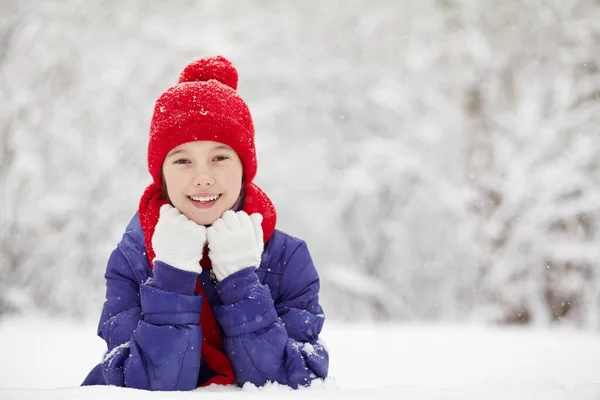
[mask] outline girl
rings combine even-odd
[[[101,363],[90,372],[82,385],[112,385],[152,390],[188,390],[212,384],[252,383],[259,386],[269,382],[278,382],[295,388],[328,375],[328,353],[318,340],[324,321],[323,311],[318,301],[319,279],[306,245],[303,241],[275,229],[276,211],[270,199],[252,182],[257,170],[253,123],[247,105],[237,93],[237,71],[227,59],[219,56],[196,60],[184,69],[177,84],[162,94],[156,102],[150,129],[148,164],[153,181],[142,195],[138,210],[108,262],[106,274],[106,297],[97,334],[106,341],[108,349]]]

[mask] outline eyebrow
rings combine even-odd
[[[170,157],[180,153],[184,153],[185,151],[183,149],[179,149],[177,150],[172,152],[167,155],[167,157]]]
[[[234,150],[230,147],[225,145],[218,145],[212,149],[213,151],[220,150],[226,150],[230,151]]]
[[[234,151],[231,147],[224,145],[218,145],[211,149],[211,151],[216,151],[223,150],[230,151]],[[168,154],[167,157],[171,157],[178,154],[187,152],[183,149],[178,149]]]

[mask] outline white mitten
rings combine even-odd
[[[228,210],[207,229],[207,235],[209,250],[209,256],[211,260],[214,273],[219,281],[236,272],[248,267],[259,267],[263,248],[262,214],[255,213],[250,216],[242,211],[236,212]]]
[[[201,273],[200,261],[203,254],[203,248],[206,241],[206,227],[200,225],[189,219],[176,208],[168,204],[164,204],[160,209],[160,215],[152,239],[152,244],[155,254],[155,259],[159,260],[174,267],[187,271]]]

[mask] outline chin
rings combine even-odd
[[[218,218],[222,216],[223,212],[214,212],[214,211],[209,214],[200,215],[196,214],[195,218],[193,218],[194,222],[201,225],[210,225],[214,223]]]
[[[192,220],[196,223],[200,225],[210,225],[215,222],[217,218],[205,217],[196,217],[194,218],[189,218]]]

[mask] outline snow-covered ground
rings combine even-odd
[[[193,392],[157,393],[110,387],[77,387],[86,374],[101,357],[105,344],[95,336],[95,323],[84,324],[66,320],[30,317],[0,320],[0,399],[147,399],[186,399],[196,398],[233,399],[275,398],[279,399],[318,398],[346,399],[365,398],[414,400],[419,399],[544,399],[600,399],[600,334],[566,329],[538,330],[530,328],[497,328],[462,325],[353,325],[328,322],[322,336],[331,354],[330,379],[311,388],[294,391],[275,385],[264,388],[215,388],[199,389]]]

